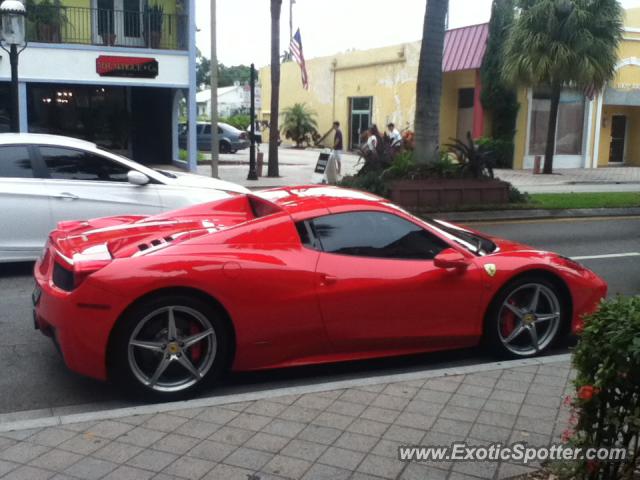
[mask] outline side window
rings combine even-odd
[[[380,212],[355,212],[331,215],[314,219],[312,223],[313,231],[320,242],[324,251],[330,253],[368,257],[395,259],[416,259],[429,260],[434,258],[439,252],[448,247],[446,243],[424,229],[396,215]]]
[[[218,134],[220,134],[220,135],[224,133],[224,130],[220,127],[218,127]]]
[[[0,178],[33,178],[34,174],[31,163],[28,148],[25,146],[6,146],[0,148]]]
[[[204,125],[203,128],[202,133],[205,135],[211,135],[211,125]]]
[[[126,166],[121,165],[106,158],[87,152],[76,150],[57,147],[40,147],[40,151],[50,176],[53,179],[96,181],[127,182],[127,174],[129,170]]]

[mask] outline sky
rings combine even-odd
[[[296,0],[293,9],[294,30],[300,28],[306,58],[325,56],[353,49],[366,49],[415,41],[421,39],[426,1],[422,0]],[[226,65],[248,64],[255,63],[258,68],[270,63],[270,0],[217,0],[217,44],[218,60]],[[449,28],[454,28],[489,21],[491,0],[450,0]],[[196,0],[197,46],[206,57],[210,56],[210,0]],[[281,23],[281,52],[288,48],[289,30],[289,0],[283,0]],[[625,8],[640,7],[640,0],[621,0]]]

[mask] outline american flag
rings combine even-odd
[[[308,74],[304,57],[302,44],[300,31],[299,28],[291,39],[290,50],[292,55],[301,68],[302,82],[303,88],[308,91],[309,87]]]

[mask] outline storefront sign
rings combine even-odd
[[[157,60],[153,58],[132,57],[112,56],[99,56],[96,60],[96,71],[100,76],[117,77],[150,78],[156,78],[159,73],[159,66]]]

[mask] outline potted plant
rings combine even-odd
[[[147,44],[150,48],[156,49],[159,48],[162,36],[162,28],[164,17],[164,9],[162,5],[147,5],[145,8],[145,27],[146,25],[145,33]]]
[[[29,0],[27,7],[30,19],[35,24],[38,41],[52,43],[59,43],[61,40],[61,33],[62,27],[68,23],[65,10],[62,6],[59,0],[43,0],[38,4],[33,0]]]

